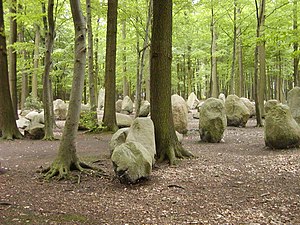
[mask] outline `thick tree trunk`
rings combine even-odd
[[[299,68],[298,70],[299,64],[299,57],[297,53],[299,44],[298,43],[296,40],[293,44],[293,49],[295,54],[296,53],[294,56],[293,62],[294,72],[293,70],[294,82],[294,86],[298,86],[299,84]],[[297,13],[298,15],[297,8],[298,8],[297,5],[298,0],[293,0],[293,28],[294,34],[297,34],[298,30],[298,18]]]
[[[151,79],[151,117],[154,123],[155,130],[156,150],[160,161],[169,160],[170,164],[175,164],[177,157],[192,156],[192,154],[185,150],[178,141],[175,132],[172,114],[171,99],[171,72],[172,50],[172,0],[153,0],[153,25],[152,30],[151,53],[151,67],[150,71]]]
[[[9,79],[10,93],[11,95],[14,112],[15,117],[17,120],[18,116],[18,107],[17,86],[17,54],[14,47],[13,46],[17,41],[17,31],[16,10],[17,4],[16,0],[11,0],[10,13],[12,14],[10,17],[10,35],[9,42],[10,46],[8,50],[9,50]]]
[[[70,0],[70,2],[72,13],[75,31],[75,52],[74,67],[72,87],[67,117],[65,125],[63,132],[62,139],[60,143],[58,154],[50,169],[46,175],[47,179],[57,175],[61,178],[67,178],[69,174],[70,170],[75,169],[82,170],[82,168],[76,153],[76,147],[75,140],[77,132],[81,108],[82,95],[84,83],[84,77],[86,61],[85,26],[85,22],[80,5],[80,0]]]
[[[117,14],[118,0],[108,0],[107,24],[106,50],[105,74],[105,101],[103,121],[104,126],[106,126],[108,131],[115,131],[118,129],[116,121],[115,99],[116,93],[116,51],[117,19]]]
[[[16,125],[14,113],[9,87],[8,65],[7,60],[7,56],[6,39],[4,30],[3,7],[2,1],[0,1],[0,82],[0,130],[2,133],[2,138],[5,139],[23,138]]]
[[[50,140],[54,139],[53,127],[54,123],[53,101],[52,90],[51,80],[50,73],[52,62],[51,55],[53,50],[54,38],[55,27],[53,15],[54,4],[54,0],[48,0],[48,8],[47,12],[48,18],[48,26],[45,25],[46,32],[46,49],[44,62],[45,66],[44,68],[43,85],[43,102],[44,108],[45,128],[45,132],[44,139],[46,140]]]

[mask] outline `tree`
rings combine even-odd
[[[10,13],[11,13],[10,22],[10,32],[9,45],[10,43],[9,52],[9,61],[10,59],[9,66],[9,76],[10,92],[12,100],[12,102],[15,114],[15,117],[18,118],[18,112],[17,114],[18,108],[17,87],[17,54],[14,47],[13,46],[17,41],[17,31],[16,10],[17,4],[16,0],[11,0]]]
[[[83,16],[80,4],[80,0],[70,0],[72,14],[75,31],[75,53],[73,79],[72,88],[69,105],[68,113],[64,129],[57,156],[45,176],[47,180],[57,175],[60,179],[69,177],[69,172],[73,169],[77,170],[82,171],[85,164],[80,162],[77,156],[76,151],[76,147],[75,140],[77,132],[81,108],[81,104],[84,82],[84,78],[86,59],[86,45],[85,20]]]
[[[153,0],[153,22],[151,44],[151,55],[150,78],[151,94],[150,98],[151,106],[151,117],[154,123],[155,131],[156,150],[160,161],[167,160],[169,161],[171,165],[176,164],[178,158],[193,156],[190,152],[186,151],[178,141],[176,136],[172,114],[171,99],[171,73],[172,51],[172,0]]]
[[[34,72],[32,76],[32,97],[36,99],[38,98],[38,77],[39,59],[39,52],[40,38],[40,29],[39,25],[36,24],[34,25],[35,29],[35,41],[34,58]]]
[[[118,0],[108,0],[107,23],[106,51],[105,70],[105,102],[103,120],[103,124],[107,129],[109,131],[115,131],[118,129],[116,121],[115,97],[116,85],[116,46],[117,24],[117,14]]]
[[[213,4],[213,0],[212,0],[211,7],[211,76],[210,93],[211,97],[218,97],[218,88],[217,69],[217,55],[216,57],[217,51],[217,37],[216,24],[214,8]]]
[[[45,29],[47,30],[46,37],[46,42],[45,63],[43,81],[43,103],[44,107],[45,123],[45,134],[44,139],[46,140],[50,140],[54,139],[53,128],[54,120],[53,103],[52,88],[52,84],[50,76],[50,72],[52,63],[51,55],[53,50],[54,38],[55,22],[53,16],[54,0],[48,0],[48,8],[47,12],[48,18],[48,26],[45,25]]]
[[[2,0],[0,0],[0,82],[0,130],[2,133],[2,138],[5,139],[22,138],[22,136],[16,125],[15,116],[10,93],[9,86],[8,70],[7,55],[6,41],[4,25],[3,10],[3,4]]]

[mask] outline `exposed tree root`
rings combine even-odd
[[[49,180],[55,178],[59,180],[70,179],[74,178],[71,173],[73,171],[78,171],[81,173],[87,174],[89,175],[104,176],[106,175],[104,171],[102,169],[95,167],[92,166],[80,161],[75,162],[68,166],[66,163],[59,163],[58,161],[54,161],[51,167],[47,168],[41,172],[45,174],[43,176],[45,180]],[[78,179],[80,183],[80,175]]]
[[[168,160],[170,165],[172,166],[176,166],[179,162],[179,159],[188,158],[193,158],[194,156],[192,153],[183,148],[181,144],[177,143],[176,142],[175,146],[169,146],[169,147],[162,155],[161,153],[159,160],[158,158],[158,163],[160,163],[166,160]]]
[[[11,140],[18,139],[22,139],[23,137],[21,133],[17,134],[11,133],[2,133],[2,137],[1,135],[0,139],[5,140]]]

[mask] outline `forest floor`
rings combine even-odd
[[[155,167],[149,180],[135,185],[122,185],[115,177],[109,157],[108,143],[112,134],[89,134],[79,133],[77,139],[77,153],[85,161],[94,163],[106,172],[106,176],[88,176],[84,174],[74,173],[76,179],[67,181],[44,181],[38,171],[49,166],[54,159],[58,149],[59,141],[44,141],[26,140],[0,141],[0,161],[3,167],[10,168],[5,174],[0,175],[0,224],[53,224],[109,224],[113,225],[130,224],[300,224],[300,149],[280,150],[272,150],[265,147],[262,128],[255,128],[255,122],[252,118],[245,128],[228,127],[225,133],[224,142],[215,144],[201,142],[197,129],[198,125],[198,120],[190,118],[189,131],[183,142],[184,147],[192,152],[197,157],[182,160],[178,166],[170,167],[166,164],[161,164]]]

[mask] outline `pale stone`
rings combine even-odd
[[[249,110],[238,96],[234,95],[228,95],[225,101],[225,106],[227,118],[227,125],[230,126],[241,127],[245,127],[248,120],[250,116],[250,112]]]
[[[242,97],[240,98],[245,105],[249,110],[250,114],[250,117],[252,117],[256,115],[255,104],[256,103],[252,102],[247,98]]]
[[[98,96],[98,109],[100,110],[104,108],[105,98],[105,89],[101,88],[99,91]]]
[[[122,102],[121,112],[126,112],[130,114],[133,112],[133,103],[129,96],[125,96]]]
[[[131,117],[128,115],[123,114],[119,113],[116,113],[116,119],[117,125],[119,128],[126,127],[130,127],[133,121],[132,117]]]
[[[171,96],[172,107],[172,111],[174,124],[175,130],[182,134],[187,133],[188,119],[188,108],[186,103],[184,99],[180,96],[176,94],[175,94]]]
[[[68,106],[64,101],[60,99],[55,99],[57,100],[53,101],[54,113],[55,119],[60,120],[65,120],[67,115],[68,107]]]
[[[147,117],[149,115],[150,111],[150,103],[146,100],[144,101],[142,101],[140,108],[139,115],[137,116],[142,117]]]
[[[198,99],[195,93],[193,91],[188,97],[187,101],[187,105],[189,109],[196,109],[200,101]]]
[[[288,101],[288,106],[290,107],[291,113],[293,117],[299,125],[300,123],[300,87],[294,87],[293,89],[288,92],[287,103]]]
[[[122,128],[118,130],[118,131],[114,133],[109,143],[109,148],[111,155],[112,153],[116,147],[124,143],[125,143],[128,133],[130,128],[128,127],[124,128]]]

